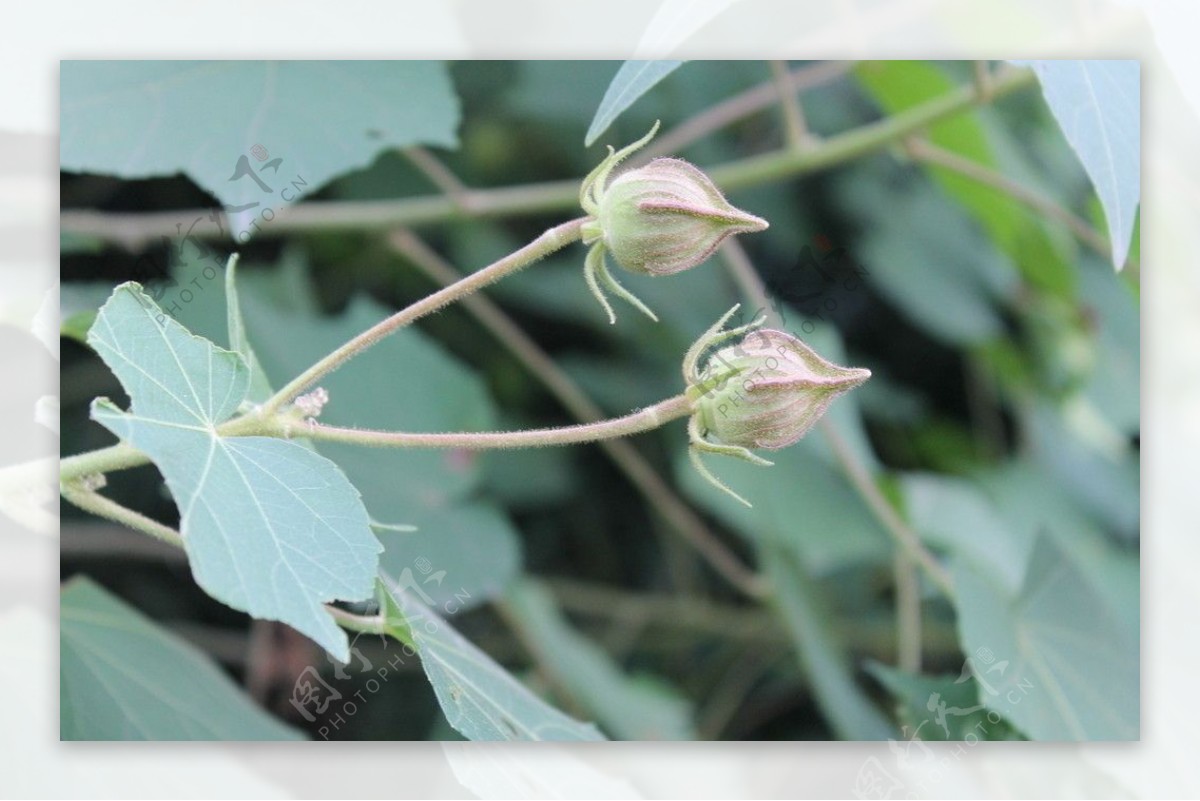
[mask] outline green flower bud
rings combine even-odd
[[[615,178],[601,194],[595,228],[619,265],[632,272],[654,275],[671,275],[701,264],[709,258],[723,240],[734,234],[761,231],[769,227],[767,222],[732,206],[704,173],[686,161],[661,157],[640,168],[627,171]]]
[[[749,333],[741,343],[720,349],[710,357],[703,373],[719,382],[697,400],[695,407],[702,427],[717,443],[748,448],[780,449],[798,441],[825,412],[835,398],[866,381],[871,375],[866,369],[840,367],[824,359],[799,339],[785,332],[767,329]]]
[[[744,504],[751,505],[711,473],[700,458],[701,453],[719,453],[769,467],[770,462],[752,453],[749,448],[779,449],[797,442],[827,410],[833,399],[868,380],[869,370],[841,367],[822,358],[800,340],[784,331],[760,330],[761,319],[725,332],[724,325],[737,310],[736,305],[690,348],[682,366],[693,410],[689,423],[690,456],[694,465],[703,477]],[[716,350],[699,370],[700,357],[719,344],[740,337],[742,341]]]
[[[648,165],[623,172],[610,182],[608,177],[619,162],[648,142],[658,128],[658,123],[644,139],[610,155],[586,178],[581,188],[580,201],[589,218],[582,228],[583,243],[593,246],[585,263],[585,279],[613,323],[616,318],[602,290],[601,284],[656,320],[656,316],[612,277],[606,266],[606,253],[611,253],[619,265],[632,272],[650,275],[671,275],[705,262],[726,237],[739,233],[760,231],[769,227],[766,221],[733,207],[704,173],[687,162],[671,158],[654,159]]]

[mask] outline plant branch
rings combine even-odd
[[[906,551],[897,551],[893,558],[893,568],[895,591],[897,642],[897,665],[900,669],[914,674],[920,672],[922,656],[921,647],[921,632],[922,626],[920,584],[916,566]]]
[[[787,144],[793,149],[798,150],[805,148],[809,143],[809,135],[802,108],[797,95],[790,85],[787,61],[771,60],[770,65],[777,94],[777,100],[784,120]]]
[[[59,466],[61,482],[65,483],[79,479],[87,475],[107,473],[148,464],[150,460],[146,455],[132,446],[125,443],[117,444],[61,459]]]
[[[919,536],[904,522],[890,502],[886,499],[865,467],[858,459],[837,430],[825,419],[819,424],[842,468],[859,494],[883,526],[893,537],[899,546],[921,566],[928,576],[948,598],[954,598],[953,585],[950,575],[920,540]]]
[[[1036,212],[1061,223],[1089,248],[1107,259],[1111,257],[1111,246],[1107,237],[1095,229],[1085,220],[1050,198],[1017,182],[1003,174],[953,152],[937,146],[922,138],[912,138],[906,142],[906,151],[915,159],[924,163],[949,170],[964,177],[1002,192]]]
[[[635,165],[656,157],[678,153],[691,144],[725,127],[779,102],[779,84],[773,79],[761,84],[707,108],[659,137],[630,159],[630,163]],[[818,62],[786,73],[787,90],[793,93],[800,93],[835,80],[850,71],[855,62],[843,61]]]
[[[176,530],[124,506],[77,482],[63,481],[60,487],[61,496],[81,509],[99,517],[116,522],[166,543],[181,548],[185,547],[183,536]]]
[[[587,218],[578,218],[547,230],[531,243],[513,253],[396,313],[342,345],[291,381],[263,404],[261,413],[268,417],[354,356],[362,352],[397,330],[424,316],[473,293],[521,269],[579,239],[581,229]]]
[[[813,148],[797,151],[788,149],[742,159],[715,167],[707,171],[714,182],[724,190],[729,191],[830,168],[883,149],[922,129],[974,106],[977,102],[973,85],[963,85],[941,96],[880,120],[824,140]],[[991,99],[997,99],[1033,83],[1036,79],[1031,70],[1015,68],[996,74]]]
[[[667,522],[672,530],[700,554],[715,571],[749,597],[762,597],[767,590],[761,578],[745,565],[717,537],[700,518],[671,488],[631,443],[621,438],[597,443],[646,500]],[[604,419],[604,413],[554,361],[539,345],[496,304],[481,294],[461,299],[463,306],[517,358],[578,421],[589,424]],[[411,231],[401,229],[390,236],[391,245],[421,271],[443,286],[453,284],[461,277],[456,270]]]
[[[217,433],[224,436],[268,435],[280,437],[282,423],[276,418],[280,409],[325,376],[395,331],[448,304],[467,296],[577,240],[586,218],[578,218],[548,230],[528,245],[482,269],[399,311],[345,343],[311,366],[268,399],[256,412],[227,421],[217,427]],[[62,459],[60,465],[60,482],[72,481],[87,475],[105,473],[146,464],[151,460],[138,450],[124,443]]]
[[[682,394],[623,417],[572,426],[501,432],[413,433],[327,426],[317,423],[288,427],[282,422],[276,422],[276,435],[381,447],[412,448],[437,448],[478,450],[544,447],[585,443],[645,432],[690,414],[692,402],[686,395]]]
[[[992,84],[992,74],[988,60],[976,60],[973,64],[973,78],[977,100],[981,103],[985,103],[990,102],[993,89]]]
[[[460,211],[469,211],[471,194],[469,188],[464,185],[453,172],[426,148],[418,146],[411,146],[403,150],[405,157],[441,191],[453,201]]]
[[[298,204],[279,211],[274,221],[262,228],[259,235],[274,236],[297,232],[383,228],[439,222],[464,216],[487,217],[524,215],[563,211],[578,203],[579,180],[574,179],[495,189],[473,190],[461,199],[464,209],[451,197],[440,195],[381,201],[354,201]],[[788,149],[732,161],[706,171],[715,183],[727,191],[820,171],[885,148],[934,123],[979,104],[973,84],[966,84],[942,96],[887,118],[823,140],[819,145],[798,152]],[[212,212],[208,209],[141,214],[67,211],[60,214],[60,227],[64,231],[101,238],[133,248],[163,237],[174,237],[180,219],[206,219]],[[1012,68],[994,74],[991,101],[1031,84],[1035,79],[1031,70]],[[228,235],[223,227],[215,225],[196,228],[190,236],[213,238]],[[778,97],[774,85],[769,81],[764,88],[773,102]]]

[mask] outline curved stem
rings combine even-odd
[[[623,417],[573,426],[504,432],[413,433],[337,427],[314,423],[288,431],[282,429],[277,433],[320,441],[341,442],[369,446],[407,448],[438,448],[476,450],[543,447],[584,443],[626,436],[658,428],[665,423],[689,415],[692,401],[682,394]]]
[[[665,519],[669,527],[700,554],[714,570],[747,596],[762,597],[769,591],[762,578],[730,551],[695,512],[676,494],[659,473],[630,442],[621,439],[599,441],[599,446],[630,481],[652,508]],[[518,359],[578,421],[588,423],[604,420],[604,413],[555,361],[514,322],[499,306],[483,295],[473,295],[462,300],[462,305]],[[451,285],[461,278],[457,271],[412,232],[402,229],[392,234],[389,243],[418,269],[443,286]]]
[[[352,613],[332,605],[326,605],[326,610],[342,628],[354,632],[372,634],[388,634],[387,620],[381,615],[364,616]]]
[[[578,218],[547,230],[528,245],[447,287],[407,307],[347,342],[313,365],[286,385],[263,404],[261,413],[267,417],[312,386],[324,376],[334,371],[349,359],[367,349],[388,335],[420,318],[497,281],[578,240],[586,218]]]
[[[117,444],[61,459],[59,464],[60,482],[65,483],[93,474],[98,474],[130,468],[148,464],[150,460],[146,455],[132,446],[125,443]]]

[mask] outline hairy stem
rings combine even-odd
[[[182,535],[174,529],[124,506],[76,482],[63,481],[60,490],[62,497],[81,509],[99,517],[108,519],[172,545],[182,548],[185,544]]]
[[[548,230],[531,243],[513,253],[396,313],[342,345],[291,381],[263,404],[261,414],[268,416],[276,411],[353,357],[364,351],[384,338],[418,319],[522,269],[580,238],[580,231],[587,218],[577,218]]]
[[[285,429],[277,422],[277,435],[301,437],[319,441],[328,441],[380,447],[411,448],[435,448],[477,450],[544,447],[585,443],[626,436],[651,430],[690,414],[692,401],[682,394],[623,417],[573,426],[504,432],[474,432],[414,433],[338,427],[313,423]]]
[[[761,597],[766,591],[763,581],[720,541],[697,514],[679,497],[632,444],[622,439],[598,441],[603,451],[626,476],[644,498],[667,522],[670,528],[701,555],[715,571],[749,597]],[[604,413],[535,341],[495,303],[480,294],[462,299],[463,306],[517,358],[578,421],[591,424],[604,419]],[[391,245],[421,271],[443,286],[453,284],[461,277],[456,270],[412,232],[401,229],[390,236]]]

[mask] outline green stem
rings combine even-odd
[[[149,463],[149,459],[140,451],[124,442],[65,458],[60,461],[60,482],[65,483],[79,479],[87,475],[98,474],[131,468]]]
[[[671,488],[658,472],[629,441],[623,439],[601,440],[599,446],[676,533],[699,553],[713,569],[746,595],[757,598],[768,592],[765,582],[728,549],[706,524]],[[554,360],[510,317],[496,304],[480,293],[462,299],[461,304],[518,359],[580,423],[590,423],[604,420],[604,413]],[[390,244],[418,269],[443,286],[448,286],[462,278],[459,273],[411,231],[402,228],[389,237]]]
[[[809,142],[809,134],[802,108],[796,93],[791,90],[787,62],[779,60],[769,61],[774,83],[777,87],[779,105],[784,120],[787,145],[793,149],[801,149]]]
[[[713,168],[707,173],[722,190],[730,191],[790,176],[813,172],[847,162],[880,150],[924,128],[973,106],[979,102],[974,85],[964,85],[944,95],[881,120],[825,140],[819,146],[803,150],[787,149],[748,158]],[[994,76],[990,99],[995,100],[1034,82],[1035,74],[1028,69],[1011,69]]]
[[[579,239],[581,229],[587,218],[578,218],[547,230],[531,243],[509,255],[445,288],[407,307],[340,346],[295,378],[264,403],[261,410],[262,416],[269,416],[354,356],[364,351],[390,334],[422,317],[475,292],[523,268]]]
[[[826,420],[822,420],[819,425],[847,477],[876,517],[904,551],[920,565],[927,575],[947,598],[954,598],[953,583],[949,573],[925,547],[916,533],[902,518],[878,487],[867,469],[852,451],[835,427]]]
[[[579,180],[565,180],[486,190],[473,190],[457,198],[441,195],[387,201],[351,201],[332,203],[304,203],[285,209],[260,234],[274,237],[290,233],[353,229],[357,230],[432,223],[460,217],[493,217],[537,214],[562,211],[578,203]],[[826,169],[882,149],[934,123],[981,103],[973,84],[966,84],[947,94],[880,121],[829,138],[803,151],[785,150],[733,161],[707,171],[716,183],[727,191]],[[208,217],[210,209],[146,214],[115,214],[79,211],[63,212],[60,221],[62,230],[121,242],[132,249],[163,236],[175,236],[179,220]],[[1035,82],[1032,70],[1012,68],[994,74],[988,101],[993,101]],[[215,238],[226,234],[216,226],[195,230],[195,236]]]
[[[277,434],[306,438],[316,441],[329,441],[371,446],[405,448],[438,448],[476,450],[542,447],[585,443],[626,436],[655,429],[666,423],[690,414],[691,402],[686,395],[680,395],[626,416],[597,422],[565,427],[503,432],[412,433],[349,428],[312,424],[296,426],[293,430],[279,429]]]
[[[920,673],[922,654],[921,642],[922,614],[919,576],[914,562],[907,552],[898,549],[893,558],[893,566],[897,623],[897,667],[910,673]]]
[[[1000,172],[933,144],[926,140],[917,138],[908,141],[905,146],[910,156],[927,164],[952,171],[966,178],[1005,194],[1039,214],[1056,220],[1069,229],[1081,242],[1106,259],[1111,256],[1111,245],[1109,239],[1083,219],[1052,199],[1012,179]]]
[[[101,495],[97,492],[72,481],[62,481],[60,488],[61,496],[81,509],[99,517],[111,520],[180,548],[184,547],[184,539],[178,531],[124,506]]]

